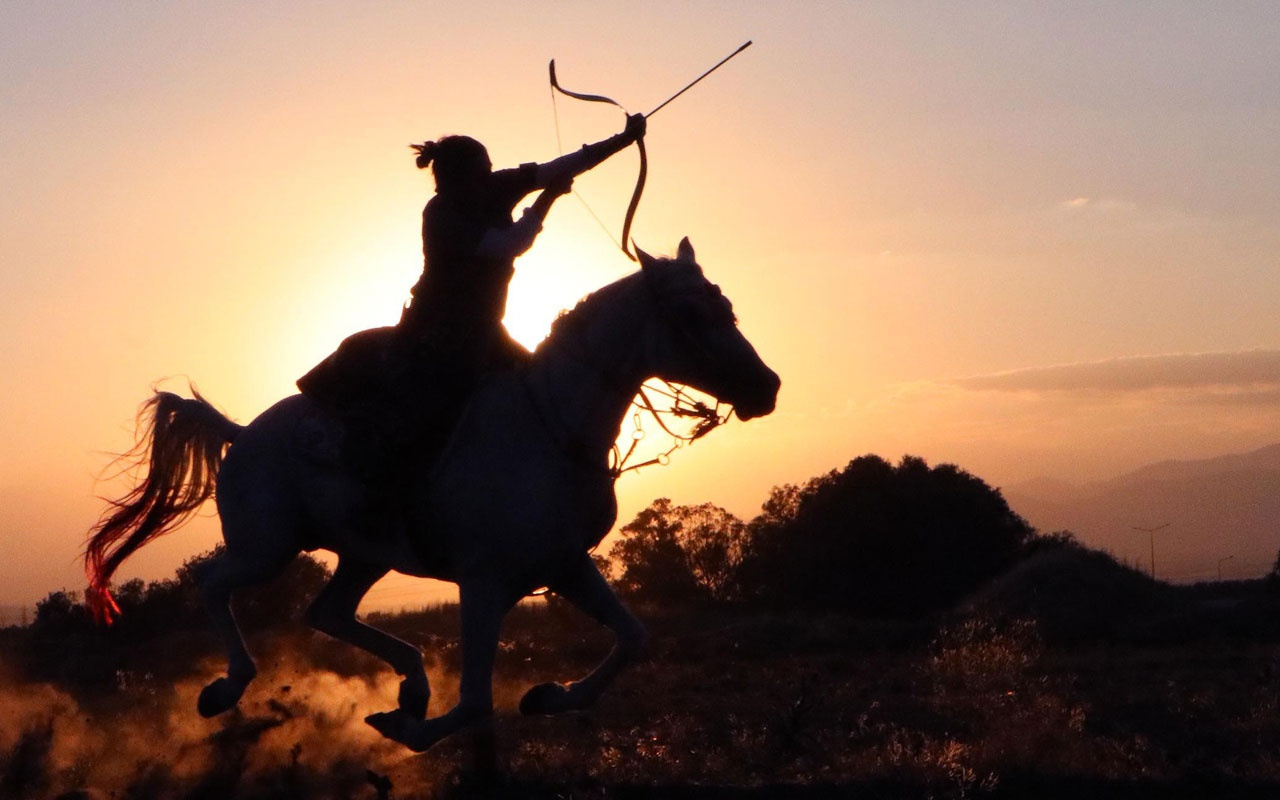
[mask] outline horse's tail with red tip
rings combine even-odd
[[[148,542],[179,527],[214,493],[217,475],[227,447],[242,429],[196,393],[192,400],[167,392],[158,392],[140,408],[138,439],[133,450],[120,457],[128,468],[147,466],[146,478],[121,499],[110,501],[110,507],[89,533],[84,555],[87,580],[86,605],[97,620],[110,624],[120,611],[109,590],[110,578],[126,558]]]

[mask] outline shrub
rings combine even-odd
[[[878,456],[862,456],[841,470],[814,479],[804,486],[775,489],[763,511],[749,526],[746,550],[738,576],[740,594],[771,606],[841,611],[888,617],[914,617],[948,608],[979,585],[1011,567],[1035,531],[1007,505],[998,490],[951,464],[930,468],[923,459],[907,456],[896,467]]]

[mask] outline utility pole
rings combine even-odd
[[[1225,557],[1218,559],[1218,581],[1221,582],[1222,580],[1222,566],[1224,562],[1233,559],[1235,555],[1230,555]]]
[[[1150,573],[1153,580],[1156,578],[1155,566],[1154,545],[1154,533],[1168,527],[1171,523],[1166,523],[1152,528],[1147,528],[1136,526],[1130,526],[1135,530],[1149,533],[1150,543],[1150,560],[1151,568]]]

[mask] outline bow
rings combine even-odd
[[[629,247],[631,227],[643,193],[647,177],[647,155],[643,139],[642,136],[635,141],[639,155],[639,166],[636,183],[631,196],[623,223],[620,246],[624,254],[632,261],[637,261],[637,257]],[[560,85],[557,78],[554,58],[549,62],[549,75],[554,107],[554,92],[559,92],[567,96],[581,101],[606,103],[619,108],[626,114],[627,110],[620,103],[604,95],[582,93],[566,90]]]
[[[647,176],[647,154],[642,136],[636,140],[640,161],[636,184],[627,211],[622,230],[622,242],[619,246],[627,257],[634,261],[638,261],[636,256],[629,247],[631,226],[643,192]],[[550,84],[552,89],[553,110],[555,106],[555,91],[576,99],[589,102],[603,102],[617,107],[627,114],[626,108],[613,99],[603,95],[580,93],[567,90],[560,86],[556,74],[554,58],[549,63]],[[647,119],[707,77],[751,45],[753,41],[749,40],[643,116]],[[557,114],[557,138],[559,141],[559,127]],[[609,229],[601,223],[607,233]]]

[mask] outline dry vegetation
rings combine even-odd
[[[111,798],[378,798],[369,770],[389,780],[394,798],[511,797],[566,798],[1275,797],[1280,789],[1280,649],[1273,636],[1220,631],[1203,620],[1146,636],[1097,635],[1059,642],[1034,619],[993,615],[988,597],[983,611],[925,622],[873,622],[843,617],[764,615],[715,606],[645,614],[655,635],[650,659],[621,679],[594,712],[560,718],[520,718],[513,709],[523,688],[539,680],[570,678],[587,669],[609,644],[607,636],[560,603],[519,607],[506,626],[497,669],[499,713],[494,722],[416,757],[382,740],[362,723],[364,714],[394,706],[395,675],[342,645],[296,630],[256,642],[264,672],[234,714],[207,722],[194,714],[195,693],[216,669],[214,660],[195,658],[193,672],[176,682],[147,667],[163,648],[121,655],[113,686],[59,685],[34,678],[20,656],[28,630],[5,631],[5,651],[14,657],[3,684],[0,736],[0,797],[51,798],[85,787]],[[432,666],[435,710],[452,702],[456,689],[456,608],[381,618],[378,622],[421,644]],[[212,653],[202,637],[189,637],[177,650]],[[1259,615],[1270,606],[1246,604],[1223,614]],[[1244,585],[1237,592],[1263,595],[1260,585]]]
[[[366,655],[279,619],[298,616],[328,575],[317,561],[301,558],[278,580],[236,598],[261,671],[237,710],[211,721],[195,714],[199,688],[223,667],[198,605],[192,560],[171,581],[117,586],[123,617],[109,632],[92,624],[76,597],[61,591],[41,602],[31,627],[0,631],[0,799],[86,797],[144,800],[263,798],[729,798],[1276,798],[1280,791],[1280,568],[1266,581],[1181,588],[1160,584],[1061,533],[1040,535],[1012,512],[997,491],[960,469],[906,457],[897,466],[870,455],[799,487],[779,487],[750,523],[709,505],[685,507],[658,500],[624,528],[614,579],[651,627],[651,653],[587,714],[525,719],[514,712],[527,686],[583,675],[608,651],[610,636],[554,597],[518,606],[504,628],[495,675],[497,717],[418,756],[379,737],[362,718],[395,705],[398,677]],[[435,714],[455,703],[460,656],[456,607],[374,618],[373,622],[420,646],[429,665]]]

